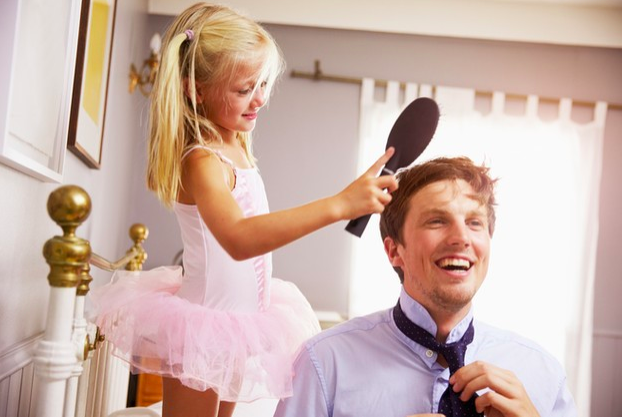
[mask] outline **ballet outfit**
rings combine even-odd
[[[146,271],[116,271],[110,283],[89,292],[89,316],[113,346],[113,353],[129,363],[133,373],[149,373],[177,379],[185,386],[201,391],[213,389],[223,401],[248,402],[261,398],[284,398],[292,395],[293,361],[302,343],[320,330],[317,318],[308,302],[295,285],[272,277],[271,253],[238,262],[228,255],[204,223],[195,205],[176,203],[174,209],[180,227],[183,244],[183,275],[181,267],[161,267]],[[235,182],[232,194],[246,217],[268,213],[268,204],[263,183],[257,168],[243,169],[237,167],[219,152],[206,148],[234,170]]]

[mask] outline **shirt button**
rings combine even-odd
[[[434,354],[435,353],[431,350],[427,350],[425,353],[428,358],[431,358]]]

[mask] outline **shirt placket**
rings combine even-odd
[[[433,373],[434,371],[435,378],[432,389],[432,408],[429,412],[433,413],[439,412],[438,411],[441,397],[447,388],[449,384],[448,380],[449,376],[449,368],[443,368],[439,365],[435,364],[432,369]]]

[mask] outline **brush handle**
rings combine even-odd
[[[371,213],[352,220],[350,220],[345,228],[345,230],[358,237],[361,237],[371,217]]]
[[[355,219],[349,221],[345,229],[345,230],[358,237],[361,237],[369,221],[371,214],[368,214]],[[394,171],[385,166],[382,170],[379,176],[386,175],[395,175]]]
[[[358,237],[361,237],[369,221],[371,214],[368,214],[355,219],[349,221],[345,229],[345,230]],[[394,171],[385,166],[382,170],[379,176],[386,175],[395,175]],[[387,165],[391,162],[389,161]]]

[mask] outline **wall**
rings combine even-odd
[[[523,94],[531,93],[546,97],[570,97],[576,100],[622,102],[622,49],[612,49],[518,43],[310,28],[278,25],[267,25],[284,52],[290,70],[313,71],[313,60],[320,59],[325,73],[357,77],[368,77],[472,88],[485,91],[495,90]],[[272,210],[283,209],[340,191],[357,175],[354,158],[357,138],[359,88],[355,85],[294,79],[285,75],[268,107],[261,112],[256,131],[255,151],[265,181]],[[617,299],[622,292],[622,281],[617,263],[617,238],[622,232],[622,188],[618,185],[622,174],[622,110],[608,112],[601,191],[600,228],[595,295],[594,330],[593,416],[619,415],[622,411],[622,401],[612,387],[622,379],[620,356],[622,352],[622,305]],[[352,237],[343,231],[346,222],[323,229],[274,253],[275,276],[295,281],[316,309],[336,311],[345,314],[348,308],[349,253]],[[158,227],[174,232],[176,226],[174,218],[157,207],[149,196],[141,210],[158,223]],[[169,257],[180,248],[178,240],[170,245],[165,241],[172,237],[159,234],[149,242]],[[150,30],[160,30],[169,22],[169,17],[151,16]]]
[[[29,364],[31,352],[44,329],[49,291],[47,276],[49,269],[41,253],[44,242],[61,231],[48,216],[46,206],[48,195],[60,184],[44,183],[0,163],[0,217],[3,221],[0,242],[0,416],[17,416],[16,397],[8,393],[19,393],[23,375],[22,394],[27,393],[32,374]],[[133,223],[128,209],[134,205],[135,198],[132,178],[136,176],[135,163],[142,151],[140,140],[144,135],[140,120],[146,100],[138,94],[129,95],[127,91],[129,66],[131,62],[140,63],[148,54],[149,33],[146,29],[146,1],[119,1],[110,77],[101,170],[90,170],[70,152],[66,155],[63,184],[78,184],[90,194],[92,201],[91,217],[77,230],[79,236],[90,240],[94,251],[110,260],[119,258],[132,245],[127,229]],[[95,286],[107,279],[108,275],[94,270]],[[19,416],[24,415],[28,400],[23,398]],[[38,91],[24,92],[36,99]]]
[[[622,3],[618,0],[470,0],[466,2],[459,0],[385,0],[381,2],[373,0],[315,0],[305,4],[304,13],[300,13],[300,4],[287,0],[227,0],[226,4],[264,23],[307,27],[362,30],[366,31],[477,39],[529,42],[544,42],[552,44],[610,47],[622,48],[622,28],[619,23],[622,18]],[[175,15],[193,4],[195,0],[149,0],[149,13]]]

